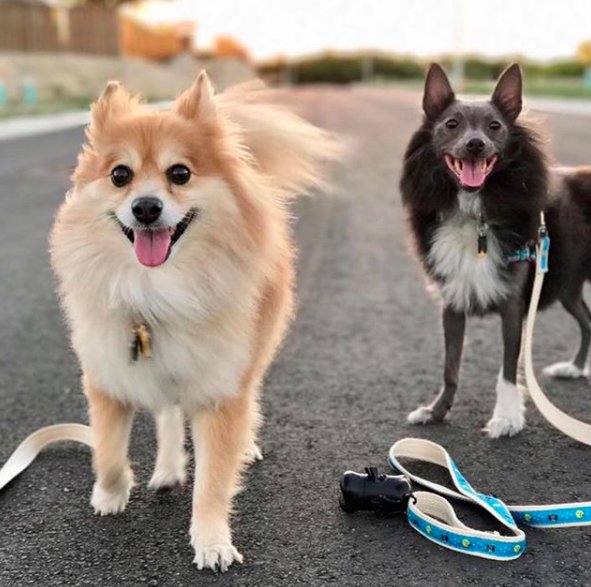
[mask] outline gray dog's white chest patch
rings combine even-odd
[[[484,308],[499,302],[508,294],[507,285],[501,275],[499,270],[503,263],[503,259],[500,247],[493,233],[489,231],[487,238],[488,251],[486,257],[479,257],[477,247],[477,220],[459,211],[444,221],[435,233],[428,259],[434,273],[441,279],[440,290],[445,303],[460,311],[470,311],[475,305]]]
[[[481,198],[478,192],[475,194],[471,192],[460,190],[457,195],[459,204],[460,212],[469,217],[476,218],[480,216],[481,212]]]

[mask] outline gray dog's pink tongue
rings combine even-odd
[[[463,160],[462,165],[460,179],[462,184],[469,187],[479,187],[484,183],[486,176],[485,172],[486,168],[486,161],[483,159],[478,159],[474,161]]]
[[[155,230],[134,230],[134,247],[137,259],[142,265],[152,267],[158,266],[165,262],[167,258],[171,242],[171,235],[168,227]]]

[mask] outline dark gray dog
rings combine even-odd
[[[433,402],[412,412],[408,418],[411,423],[440,422],[450,409],[458,386],[466,316],[497,313],[501,316],[505,355],[496,386],[497,400],[493,415],[486,428],[492,438],[518,433],[524,427],[524,405],[516,380],[523,322],[533,282],[535,251],[533,246],[540,223],[540,212],[544,210],[551,239],[550,270],[545,282],[540,308],[559,299],[581,328],[581,345],[573,361],[549,366],[546,371],[550,376],[571,378],[587,376],[586,363],[591,334],[591,315],[582,297],[583,282],[591,278],[591,168],[550,170],[536,134],[518,119],[522,106],[522,76],[518,65],[512,65],[500,77],[489,102],[457,100],[442,67],[433,64],[427,75],[423,103],[424,121],[411,139],[405,155],[401,191],[418,254],[429,277],[438,285],[443,302],[443,324],[445,340],[445,363],[443,387]]]

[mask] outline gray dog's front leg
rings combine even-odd
[[[459,382],[459,376],[463,347],[466,317],[464,312],[460,312],[446,305],[442,312],[445,346],[444,384],[436,398],[430,405],[419,407],[408,415],[408,422],[415,424],[437,422],[442,421],[452,406]]]

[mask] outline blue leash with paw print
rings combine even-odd
[[[390,466],[412,481],[433,491],[416,491],[408,503],[407,518],[412,527],[426,538],[446,548],[474,556],[496,560],[510,560],[518,558],[526,549],[526,536],[517,524],[540,528],[553,528],[591,525],[591,502],[538,505],[508,506],[499,498],[476,491],[462,474],[449,454],[442,446],[424,439],[406,438],[397,442],[391,447],[388,458]],[[469,502],[483,509],[494,518],[508,531],[504,536],[498,532],[477,530],[467,526],[459,520],[452,505],[445,496]],[[451,489],[413,474],[399,462],[401,458],[426,462],[447,468],[455,489]]]

